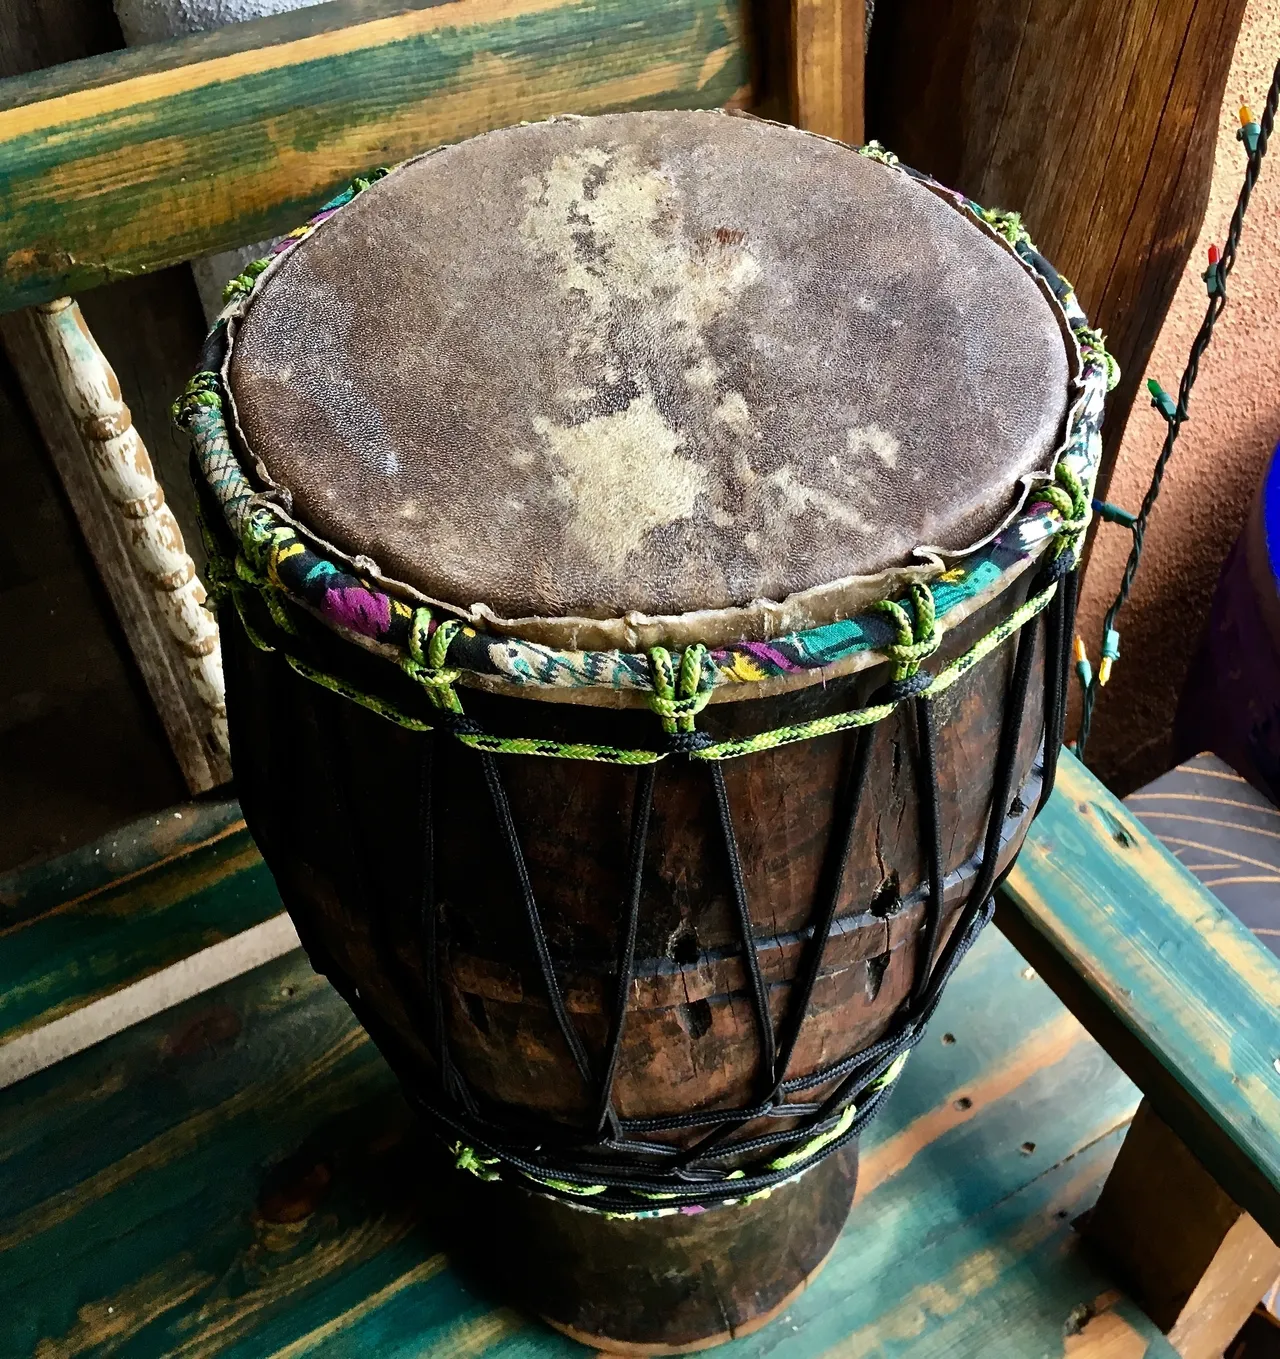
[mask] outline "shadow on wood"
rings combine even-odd
[[[1074,283],[1086,312],[1104,332],[1124,375],[1109,407],[1098,496],[1105,496],[1129,408],[1202,221],[1208,197],[1219,111],[1246,0],[1146,0],[1120,5],[1107,0],[902,0],[877,12],[867,64],[867,129],[906,161],[989,206],[1017,209],[1044,254]]]

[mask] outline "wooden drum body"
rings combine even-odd
[[[463,144],[479,201],[514,202],[485,221],[542,260],[559,218],[591,239],[545,314],[554,360],[581,381],[589,408],[546,414],[521,358],[479,392],[472,354],[449,367],[437,353],[460,308],[406,303],[429,394],[389,358],[386,391],[368,397],[369,337],[346,340],[333,279],[373,268],[354,243],[377,241],[377,221],[449,182],[449,153],[411,163],[356,199],[364,214],[341,236],[346,214],[244,282],[183,405],[223,563],[223,632],[233,758],[244,811],[313,961],[347,998],[463,1171],[462,1217],[483,1223],[480,1248],[525,1304],[587,1343],[651,1354],[700,1347],[758,1326],[804,1285],[834,1244],[853,1200],[859,1131],[887,1095],[1051,782],[1061,723],[1077,544],[1084,529],[1108,361],[1065,287],[1004,218],[1007,242],[968,208],[892,166],[773,125],[692,113],[572,120]],[[750,319],[750,345],[719,330],[710,296],[750,294],[758,264],[716,254],[769,232],[732,170],[744,124],[760,153],[871,172],[871,198],[899,180],[913,211],[950,214],[987,254],[985,266],[1029,314],[1019,344],[1042,367],[1038,388],[1019,372],[981,415],[1018,448],[1013,478],[986,468],[986,499],[967,490],[949,511],[920,506],[945,426],[932,402],[890,395],[841,416],[840,446],[877,463],[859,514],[760,449],[803,426],[821,455],[824,426],[777,415],[792,351]],[[466,409],[499,405],[504,380],[513,388],[495,446],[513,454],[478,515],[448,512],[462,459],[498,475],[460,434]],[[584,534],[573,495],[630,520],[603,548]],[[779,513],[794,537],[816,513],[813,557],[760,550]],[[354,434],[344,456],[331,414],[305,422],[327,381]],[[318,357],[282,360],[279,336],[297,313]],[[957,372],[989,323],[964,295]],[[453,235],[436,247],[463,281],[485,275]],[[529,531],[530,465],[539,456],[552,491]],[[419,571],[404,526],[435,495]],[[613,459],[607,484],[580,463],[588,435]],[[645,327],[663,307],[676,340],[656,358]],[[408,471],[400,419],[406,407],[426,432]],[[855,291],[832,306],[885,315],[887,302]],[[599,207],[613,165],[631,167],[608,212]],[[690,394],[688,428],[673,405],[672,363]],[[461,582],[469,541],[486,605]],[[305,430],[324,435],[306,488]],[[865,519],[882,496],[889,547]],[[915,271],[898,326],[927,291]],[[523,383],[532,406],[522,435],[513,409]],[[805,397],[832,403],[803,362]],[[941,541],[904,561],[896,542]],[[490,535],[509,503],[511,544]],[[783,292],[806,302],[801,265]],[[933,462],[913,462],[909,432]],[[888,427],[899,405],[912,431]]]

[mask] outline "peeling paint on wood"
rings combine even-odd
[[[1274,1235],[1280,1234],[1280,1019],[1280,961],[1172,856],[1146,828],[1069,754],[1063,753],[1056,792],[1031,834],[1006,887],[997,919],[1007,934],[1151,1099],[1159,1114],[1190,1147],[1230,1195]]]
[[[737,10],[709,0],[459,0],[435,5],[389,0],[338,0],[332,4],[78,63],[54,72],[0,81],[0,311],[267,237],[295,226],[351,176],[439,144],[507,124],[567,111],[595,113],[634,107],[713,107],[729,101],[748,79]]]

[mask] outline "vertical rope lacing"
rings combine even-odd
[[[591,1119],[582,1129],[513,1134],[510,1110],[497,1122],[485,1115],[450,1050],[435,870],[433,731],[423,732],[418,805],[421,891],[414,908],[426,986],[422,1026],[439,1071],[440,1103],[415,1094],[417,1104],[455,1136],[458,1164],[489,1179],[503,1162],[557,1195],[588,1199],[602,1210],[624,1211],[628,1200],[675,1198],[686,1204],[719,1194],[762,1192],[858,1135],[882,1102],[937,1005],[948,977],[990,916],[1036,646],[1035,628],[1020,627],[997,751],[987,826],[965,904],[945,941],[941,939],[945,886],[931,678],[922,665],[940,646],[933,592],[926,584],[914,584],[905,602],[885,601],[875,607],[892,622],[894,639],[883,651],[893,671],[871,702],[910,705],[925,905],[910,993],[885,1037],[849,1058],[798,1078],[787,1074],[807,1021],[838,912],[876,739],[874,724],[852,728],[811,920],[776,1034],[760,961],[741,856],[721,761],[698,758],[713,742],[696,724],[711,696],[716,668],[704,646],[688,646],[676,657],[660,646],[649,653],[652,687],[649,702],[663,729],[668,752],[707,767],[730,898],[758,1046],[757,1082],[750,1106],[632,1120],[620,1115],[613,1100],[635,972],[648,836],[656,779],[654,763],[639,765],[634,783],[622,906],[611,978],[612,1008],[606,1040],[593,1062],[568,1011],[497,761],[480,726],[463,711],[448,653],[463,624],[415,611],[404,669],[422,688],[438,715],[438,727],[471,749],[481,769],[522,912],[524,929],[556,1028],[590,1097]],[[1075,554],[1082,523],[1079,486],[1063,476],[1045,495],[1063,519],[1058,541],[1031,589],[1058,588],[1045,614],[1045,783],[1051,783],[1065,688],[1062,678],[1072,606]],[[342,772],[332,765],[326,772],[333,804],[348,833],[346,851],[353,902],[368,916],[384,966],[402,991],[411,979],[398,976],[395,943],[367,887]],[[362,1021],[396,1052],[398,1041],[358,994],[350,995]],[[708,1129],[686,1149],[645,1135],[700,1127]],[[745,1140],[735,1136],[750,1122],[768,1115],[790,1125]],[[772,1157],[749,1171],[726,1169],[720,1161],[773,1149]],[[640,1166],[598,1159],[603,1150],[643,1156]],[[827,1089],[818,1102],[804,1094]],[[346,749],[336,736],[331,751]]]

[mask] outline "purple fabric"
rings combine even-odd
[[[1192,664],[1175,719],[1174,740],[1176,757],[1180,763],[1205,750],[1211,750],[1252,782],[1274,802],[1280,804],[1280,594],[1270,567],[1264,504],[1266,489],[1276,478],[1270,475],[1249,521],[1226,559],[1213,597],[1207,629]],[[1279,453],[1271,470],[1280,465]]]
[[[338,625],[365,636],[380,638],[386,634],[390,625],[390,599],[382,593],[355,587],[346,587],[326,590],[323,598],[322,611],[326,618]]]

